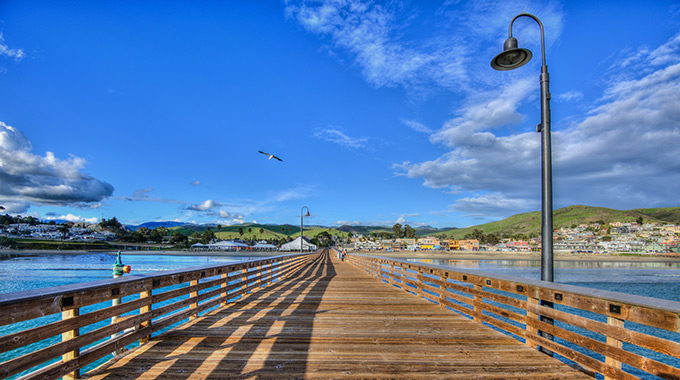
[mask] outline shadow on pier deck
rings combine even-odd
[[[230,378],[470,378],[592,379],[586,375],[509,337],[430,302],[372,278],[349,264],[325,255],[285,280],[244,296],[239,300],[152,339],[149,343],[118,357],[82,377],[92,379],[185,379]]]

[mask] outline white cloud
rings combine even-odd
[[[464,76],[463,50],[455,50],[438,38],[418,43],[403,40],[400,35],[400,30],[410,22],[411,13],[416,10],[407,9],[404,13],[404,5],[399,3],[378,3],[358,0],[342,1],[329,0],[316,2],[296,1],[286,1],[286,15],[299,23],[310,32],[329,38],[335,47],[348,53],[358,65],[367,81],[378,87],[417,86],[430,82],[447,87],[456,86]]]
[[[477,93],[479,86],[492,86],[500,80],[488,76],[490,59],[502,48],[510,20],[520,12],[529,12],[538,16],[550,29],[546,41],[548,48],[560,37],[563,26],[563,15],[560,2],[554,1],[521,0],[509,2],[482,0],[467,2],[446,2],[433,14],[423,10],[420,2],[376,2],[365,0],[324,0],[320,1],[286,0],[286,15],[310,32],[320,36],[335,56],[337,52],[345,53],[360,70],[366,81],[377,87],[402,87],[410,92],[414,90],[419,93],[428,92],[435,88]],[[531,19],[516,21],[514,32],[525,46],[539,46],[539,29]],[[423,26],[429,32],[426,37],[416,31]]]
[[[311,191],[313,191],[311,187],[305,186],[284,190],[269,197],[269,200],[267,200],[267,203],[276,203],[306,198]]]
[[[197,180],[195,181],[190,182],[190,184],[196,186],[200,185],[200,181]]]
[[[489,217],[503,217],[517,212],[517,210],[532,210],[540,208],[540,202],[536,199],[528,199],[512,198],[500,193],[490,193],[488,194],[478,195],[471,197],[467,197],[459,199],[451,206],[452,210],[466,214],[471,216],[488,218]]]
[[[87,218],[80,216],[72,214],[68,214],[66,215],[51,215],[45,216],[45,219],[50,220],[65,220],[70,222],[81,223],[88,223],[90,224],[99,223],[100,219],[95,217]]]
[[[402,123],[417,132],[425,133],[430,135],[433,131],[422,123],[417,121],[411,120],[402,120]]]
[[[599,103],[580,120],[553,133],[553,157],[555,205],[589,204],[623,209],[675,205],[680,181],[680,160],[676,147],[680,145],[680,64],[669,58],[680,54],[679,38],[675,37],[661,48],[652,50],[642,49],[636,62],[629,62],[611,73],[611,81]],[[432,138],[432,142],[439,142],[451,147],[451,151],[434,160],[420,163],[407,162],[394,166],[412,178],[422,178],[426,186],[471,193],[468,197],[459,200],[453,207],[457,211],[499,216],[537,209],[540,198],[540,133],[530,132],[501,135],[487,130],[504,125],[495,122],[503,120],[517,121],[521,117],[516,109],[522,98],[508,99],[505,91],[501,98],[466,107],[461,116],[448,122]],[[502,112],[504,117],[496,118],[488,112]]]
[[[218,212],[218,216],[221,218],[225,218],[234,220],[235,219],[240,220],[244,220],[244,216],[240,214],[236,213],[231,213],[227,211],[223,210],[219,210]]]
[[[583,93],[579,91],[573,90],[562,94],[558,95],[556,99],[559,102],[566,102],[577,101],[583,98]]]
[[[150,187],[137,190],[133,193],[133,198],[142,199],[148,198],[148,194],[154,190],[153,186]]]
[[[51,152],[47,152],[44,157],[32,153],[32,146],[30,142],[19,130],[0,121],[0,202],[26,202],[44,205],[76,205],[96,203],[110,196],[113,192],[113,186],[81,172],[86,160],[72,155],[67,160],[60,160]]]
[[[25,55],[23,50],[21,49],[10,49],[5,43],[5,41],[2,32],[0,32],[0,56],[4,56],[6,57],[13,58],[17,61],[20,61]]]
[[[222,204],[211,199],[209,199],[201,203],[188,206],[187,209],[193,211],[209,211],[222,206]]]
[[[357,226],[362,224],[361,222],[357,221],[351,221],[339,220],[333,223],[336,225],[341,226],[345,225],[350,226]]]
[[[30,207],[30,205],[28,202],[4,201],[0,201],[0,206],[4,206],[4,210],[0,210],[0,213],[5,214],[15,214],[26,213]]]
[[[327,128],[315,131],[314,136],[322,140],[334,143],[342,146],[347,148],[356,149],[364,147],[368,140],[367,138],[353,138],[348,136],[341,131],[337,129],[333,128]]]
[[[485,130],[517,124],[525,120],[525,116],[517,112],[518,107],[531,93],[535,88],[535,80],[525,78],[508,83],[495,97],[489,99],[489,94],[477,96],[477,100],[463,107],[460,112],[461,116],[447,121],[442,128],[431,136],[431,142],[436,143],[441,143],[449,147],[474,146],[487,147],[496,143],[493,135]]]

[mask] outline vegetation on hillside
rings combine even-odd
[[[583,224],[595,223],[608,224],[615,222],[634,223],[641,221],[645,223],[677,223],[680,219],[680,207],[657,209],[618,210],[600,207],[595,207],[576,205],[554,210],[553,215],[553,225],[555,229],[573,227]],[[541,215],[539,211],[515,215],[500,221],[465,228],[443,231],[435,235],[461,239],[477,230],[486,235],[493,234],[501,238],[506,237],[512,237],[520,235],[526,237],[535,237],[540,235],[541,225]]]

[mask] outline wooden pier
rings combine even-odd
[[[680,379],[680,302],[507,276],[374,256],[350,254],[345,262],[337,259],[333,250],[278,256],[256,260],[142,274],[0,295],[0,378],[29,379],[219,379],[228,378],[291,379],[295,378],[524,379],[578,379],[600,374],[606,379]]]
[[[227,378],[406,378],[410,379],[477,378],[502,379],[592,379],[586,375],[499,332],[383,282],[378,281],[351,265],[327,254],[285,280],[245,296],[236,302],[195,319],[179,328],[165,333],[141,347],[115,359],[83,377],[91,379],[186,379]]]

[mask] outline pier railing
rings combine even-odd
[[[620,293],[498,275],[491,276],[479,271],[459,271],[440,266],[352,254],[348,256],[348,261],[379,279],[500,330],[533,347],[557,356],[568,364],[580,366],[586,372],[602,374],[605,379],[632,379],[647,378],[680,379],[680,302],[671,301]]]
[[[84,367],[105,359],[133,344],[143,344],[156,334],[191,319],[229,301],[284,278],[318,257],[319,252],[311,254],[279,256],[261,260],[233,263],[226,265],[195,267],[184,270],[157,272],[62,286],[25,291],[0,295],[0,379],[20,374],[21,379],[39,379],[76,378]]]

